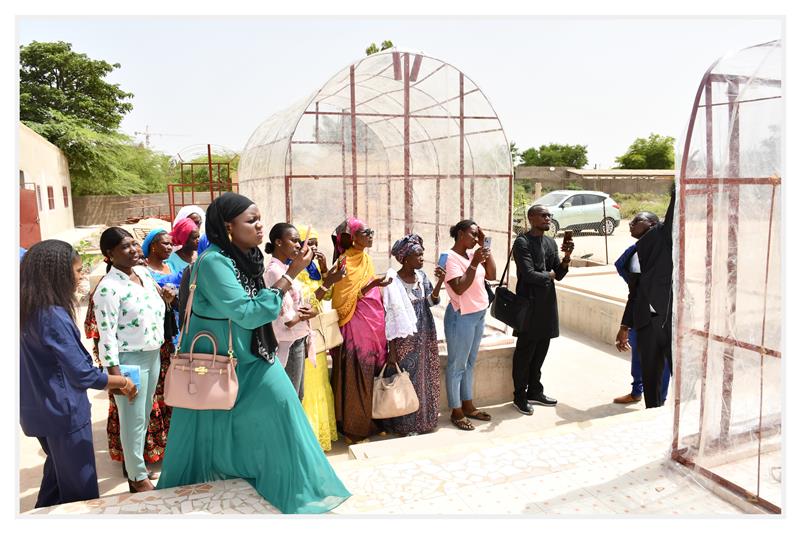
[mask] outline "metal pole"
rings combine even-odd
[[[409,54],[405,53],[403,59],[404,95],[404,181],[403,179],[405,204],[404,217],[404,231],[406,235],[410,234],[412,230],[413,208],[413,199],[411,178],[409,178],[410,172],[410,88],[410,75]]]
[[[208,160],[209,182],[209,188],[211,196],[211,201],[215,200],[214,199],[213,182],[212,169],[212,165],[211,146],[209,143],[207,146]]]
[[[460,71],[459,76],[459,169],[460,191],[460,215],[461,219],[464,219],[465,196],[464,185],[464,75]]]
[[[357,150],[356,127],[355,77],[355,66],[351,64],[350,69],[350,118],[351,122],[350,126],[351,134],[352,184],[353,190],[353,216],[357,218],[358,208],[357,171]]]
[[[606,265],[610,264],[609,263],[608,254],[608,232],[605,226],[606,222],[606,204],[604,199],[603,204],[603,223],[602,221],[604,232],[605,249]]]

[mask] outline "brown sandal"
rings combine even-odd
[[[465,416],[468,418],[474,419],[482,421],[491,421],[491,415],[487,412],[476,409],[476,410],[470,413],[465,413]]]
[[[470,431],[476,428],[471,424],[467,418],[463,417],[460,419],[456,419],[451,417],[451,421],[454,426],[461,430]]]

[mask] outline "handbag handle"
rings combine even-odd
[[[216,340],[214,336],[208,332],[202,331],[196,334],[191,343],[189,350],[189,356],[190,364],[193,360],[195,344],[199,339],[204,337],[210,340],[212,344],[213,350],[212,352],[213,356],[212,360],[212,364],[216,362],[217,346]]]

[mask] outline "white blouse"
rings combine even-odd
[[[132,281],[129,276],[113,266],[98,285],[93,298],[95,317],[100,337],[99,342],[99,354],[104,365],[108,367],[119,365],[119,352],[141,352],[159,349],[164,341],[164,327],[165,304],[158,291],[157,284],[144,267],[136,266],[132,268],[142,281],[143,286]]]

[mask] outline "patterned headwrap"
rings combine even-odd
[[[177,222],[170,234],[171,235],[175,246],[183,246],[186,242],[191,232],[198,229],[198,227],[192,219],[188,218],[184,218]]]
[[[142,244],[142,249],[143,255],[146,259],[150,253],[151,246],[153,242],[157,236],[163,233],[167,233],[165,229],[161,228],[157,228],[150,231],[145,238]]]
[[[402,264],[407,256],[413,253],[418,253],[424,251],[422,237],[417,234],[409,234],[396,241],[392,247],[391,254]]]

